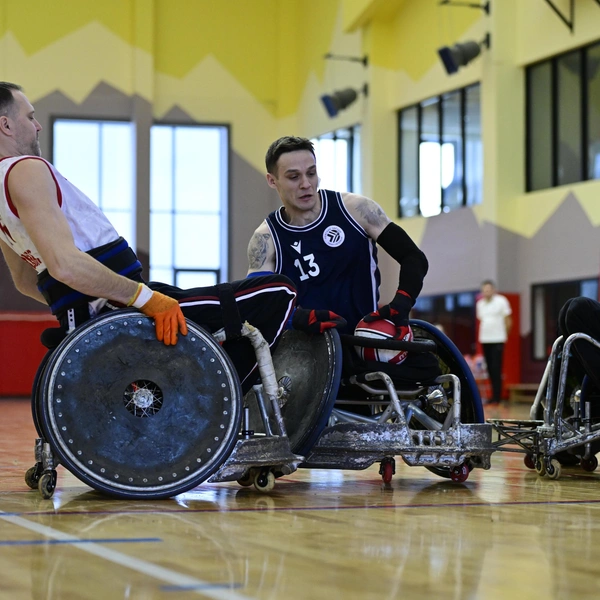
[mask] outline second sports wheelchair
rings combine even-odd
[[[279,402],[293,452],[307,457],[300,467],[315,468],[363,469],[379,461],[383,482],[389,482],[395,471],[394,456],[401,456],[408,465],[425,467],[438,475],[464,482],[473,467],[489,468],[492,450],[490,425],[485,424],[479,391],[464,359],[452,342],[438,329],[425,321],[411,320],[414,342],[379,340],[338,334],[336,330],[327,331],[323,336],[311,336],[295,331],[286,331],[273,357],[278,380],[282,393]],[[356,345],[409,351],[409,356],[402,365],[362,361],[354,349]],[[262,434],[259,416],[255,412],[252,422],[253,433]]]
[[[590,401],[588,394],[588,378],[574,375],[569,368],[572,357],[573,344],[590,344],[600,349],[600,342],[583,333],[575,333],[565,339],[561,336],[555,340],[546,367],[530,412],[530,420],[517,420],[501,419],[489,420],[497,434],[494,444],[495,449],[499,450],[525,453],[524,462],[527,467],[535,470],[540,475],[555,479],[560,477],[563,466],[580,466],[584,471],[593,472],[598,466],[597,453],[600,449],[600,406]]]

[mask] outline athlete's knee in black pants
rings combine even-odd
[[[296,291],[291,281],[283,275],[273,274],[231,282],[236,303],[242,323],[247,322],[258,329],[273,350],[286,325],[295,305]],[[186,289],[151,281],[150,287],[178,300],[185,317],[213,333],[225,326],[217,286]],[[250,389],[258,377],[255,352],[248,340],[244,338],[225,341],[223,347],[229,355],[239,375],[244,393]]]

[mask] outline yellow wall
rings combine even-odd
[[[552,10],[544,2],[518,2],[516,6],[516,18],[518,37],[516,63],[521,67],[593,42],[600,40],[600,4],[594,0],[580,0],[574,3],[574,29],[572,33]],[[498,221],[530,238],[573,190],[592,224],[600,226],[600,182],[591,181],[528,194],[516,192],[502,208]],[[569,18],[569,2],[556,3],[567,18]]]
[[[344,0],[345,24],[348,29],[360,28],[363,34],[363,46],[370,59],[369,85],[371,93],[364,123],[365,160],[363,170],[366,189],[391,215],[395,214],[397,194],[397,167],[396,110],[429,97],[479,81],[482,87],[482,133],[484,145],[484,203],[474,209],[479,222],[489,222],[526,237],[532,237],[573,190],[593,224],[600,224],[600,204],[596,200],[600,191],[600,183],[588,182],[525,195],[525,104],[524,69],[526,65],[600,39],[600,6],[596,0],[575,1],[574,29],[572,33],[546,3],[538,0],[492,0],[489,16],[482,10],[456,6],[440,6],[437,0],[410,0],[388,3],[386,9],[376,0]],[[468,40],[481,41],[488,31],[491,35],[491,49],[450,77],[444,72],[437,54],[438,47]],[[426,225],[425,219],[402,220],[402,224],[418,241]],[[557,2],[556,6],[568,16],[569,2]],[[390,5],[394,6],[395,12],[390,16]]]
[[[153,104],[155,117],[160,118],[176,105],[201,122],[227,122],[232,124],[234,150],[261,171],[265,147],[280,133],[297,133],[298,112],[309,86],[317,87],[321,93],[327,65],[322,56],[329,50],[341,12],[338,0],[318,0],[308,8],[304,0],[220,0],[66,0],[0,0],[0,78],[23,84],[32,101],[58,90],[80,104],[101,81],[129,95],[137,94]],[[310,98],[318,105],[317,95]]]
[[[340,127],[361,123],[363,128],[363,191],[377,200],[392,217],[397,213],[397,109],[428,97],[481,80],[484,151],[484,203],[475,209],[476,218],[531,237],[573,189],[593,223],[600,223],[599,183],[593,182],[524,195],[524,65],[600,38],[600,7],[595,0],[575,1],[575,29],[572,34],[542,0],[492,0],[490,16],[478,9],[438,5],[440,0],[102,0],[0,0],[0,78],[22,83],[33,101],[58,90],[79,104],[102,81],[129,95],[137,94],[152,104],[155,119],[178,107],[200,122],[231,123],[233,150],[262,173],[265,148],[277,136],[290,133],[312,136]],[[493,46],[455,76],[446,75],[436,52],[439,47],[470,39],[480,41],[490,31]],[[370,92],[333,120],[327,116],[318,98],[324,93],[350,86],[359,89],[368,82]],[[368,69],[357,63],[323,59],[325,53],[370,57]],[[403,226],[419,241],[425,228],[426,219],[403,220]],[[566,11],[568,1],[559,5]]]
[[[397,214],[398,187],[397,174],[397,110],[437,94],[475,82],[481,78],[481,60],[476,61],[451,78],[445,76],[437,52],[438,48],[460,41],[464,38],[483,39],[482,12],[473,9],[440,7],[438,0],[408,0],[399,4],[397,12],[391,16],[386,10],[376,14],[364,27],[364,47],[372,63],[370,84],[371,90],[365,144],[363,171],[365,192],[377,200],[392,218]],[[403,219],[402,225],[417,242],[421,239],[426,223],[424,218]]]

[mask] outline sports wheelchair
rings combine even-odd
[[[472,467],[490,468],[491,426],[484,424],[480,396],[468,366],[451,341],[435,327],[423,321],[411,321],[416,342],[386,341],[339,335],[335,329],[314,337],[291,329],[283,334],[273,358],[260,334],[254,342],[262,381],[243,398],[239,381],[230,360],[218,343],[226,338],[220,331],[212,335],[188,320],[189,333],[169,349],[156,341],[153,322],[132,309],[109,312],[82,325],[48,352],[37,373],[32,394],[32,413],[38,436],[35,447],[35,464],[25,475],[26,484],[50,499],[56,486],[58,463],[91,487],[113,497],[155,499],[172,497],[204,482],[237,481],[264,491],[272,489],[276,478],[294,472],[299,466],[313,468],[363,469],[379,461],[384,482],[390,481],[395,469],[394,456],[400,455],[408,465],[424,466],[441,476],[465,482]],[[355,344],[406,350],[427,360],[407,371],[408,363],[394,368],[383,363],[356,364]]]
[[[383,482],[389,483],[395,471],[395,456],[401,456],[410,466],[423,466],[440,476],[461,482],[466,480],[473,467],[490,468],[492,426],[484,423],[481,399],[471,371],[455,346],[439,329],[422,320],[411,320],[414,342],[379,340],[340,334],[330,329],[318,337],[291,330],[285,332],[273,356],[276,373],[281,392],[279,402],[293,452],[306,457],[300,468],[364,469],[378,461]],[[409,351],[408,359],[399,365],[359,360],[354,345]],[[261,435],[269,432],[260,429],[260,415],[253,413],[250,420],[253,433]]]
[[[276,400],[277,388],[268,345],[258,330],[244,323],[243,331],[256,351],[261,381],[255,388],[259,412],[274,414],[276,424],[263,439],[254,438],[242,427],[244,404],[239,379],[231,361],[219,344],[226,339],[223,331],[212,335],[188,320],[188,335],[181,337],[175,346],[167,347],[156,341],[153,321],[134,310],[118,310],[103,314],[85,323],[56,344],[45,342],[49,349],[36,374],[32,395],[32,414],[38,437],[35,446],[35,465],[26,472],[25,481],[30,488],[39,490],[44,499],[53,496],[57,480],[56,464],[61,464],[83,482],[103,493],[120,498],[158,499],[174,496],[195,487],[204,481],[240,481],[266,491],[273,487],[275,476],[292,473],[303,458],[292,453]],[[47,338],[60,330],[50,329]]]
[[[560,336],[555,340],[530,412],[530,420],[492,419],[488,421],[494,428],[497,435],[493,443],[496,450],[525,453],[524,462],[529,469],[534,469],[541,476],[557,479],[561,476],[562,467],[579,465],[585,471],[592,472],[599,466],[596,453],[600,451],[600,422],[599,405],[591,402],[588,394],[589,384],[587,376],[579,377],[569,370],[569,364],[572,358],[572,347],[575,342],[592,345],[600,349],[600,342],[583,333],[575,333],[566,338]]]

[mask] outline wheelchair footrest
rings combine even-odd
[[[481,457],[476,466],[489,469],[490,456],[494,449],[492,445],[492,426],[488,424],[461,424],[447,430],[413,430],[398,424],[379,424],[341,423],[325,429],[302,467],[363,469],[386,456],[399,455],[411,466],[454,466],[462,464],[471,456]]]
[[[600,438],[600,430],[590,431],[579,430],[577,433],[571,431],[565,432],[564,430],[562,439],[555,437],[550,437],[543,439],[540,443],[540,449],[542,454],[550,456],[582,446],[589,443],[597,442]]]
[[[209,478],[208,483],[235,481],[243,477],[249,468],[262,468],[269,467],[283,475],[290,474],[297,470],[299,464],[303,461],[304,457],[293,454],[290,447],[289,438],[281,436],[257,436],[247,439],[239,439],[232,452],[216,473]]]

